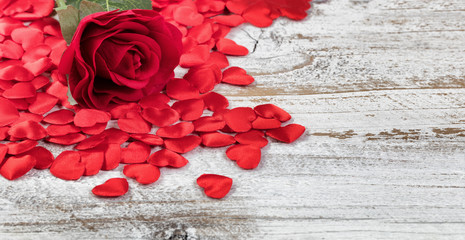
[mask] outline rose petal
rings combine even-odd
[[[24,24],[20,21],[9,17],[5,17],[5,16],[1,18],[0,19],[0,33],[1,35],[10,36],[12,31],[18,28],[23,27],[24,27]]]
[[[204,100],[205,106],[208,109],[214,112],[227,108],[229,105],[229,103],[227,99],[222,95],[215,92],[209,92],[209,93],[202,95],[202,99]]]
[[[67,124],[65,125],[49,125],[46,130],[48,134],[49,135],[54,137],[58,136],[62,136],[74,133],[78,133],[82,130],[72,124]]]
[[[183,79],[174,79],[170,81],[169,81],[167,85],[166,86],[166,92],[168,96],[174,99],[181,100],[191,99],[199,97],[199,91],[194,87],[187,81]]]
[[[151,151],[150,146],[144,143],[135,141],[129,144],[127,148],[122,148],[121,151],[121,163],[142,163],[146,162],[146,161],[149,156]]]
[[[11,65],[0,69],[0,79],[7,80],[14,80],[22,82],[26,81],[30,81],[33,80],[34,76],[31,72],[22,66],[16,65]]]
[[[81,158],[81,162],[85,165],[85,169],[83,175],[86,176],[96,175],[99,172],[103,165],[105,156],[104,157],[104,152],[99,150],[87,150],[83,151],[79,151],[80,156]]]
[[[107,125],[107,123],[98,123],[91,127],[82,127],[81,130],[84,133],[90,135],[96,135],[102,133],[105,129]]]
[[[55,106],[58,101],[59,100],[55,97],[46,93],[40,92],[38,92],[35,101],[31,104],[29,105],[28,110],[32,113],[39,114],[41,115],[49,111]]]
[[[182,122],[175,125],[159,128],[156,133],[159,136],[165,138],[180,138],[185,136],[193,132],[194,128],[194,125],[190,122]]]
[[[139,141],[152,146],[161,145],[163,145],[163,140],[161,137],[151,134],[131,134],[130,137],[135,140]]]
[[[37,91],[48,85],[50,82],[49,78],[41,75],[36,77],[31,81],[31,83]]]
[[[238,26],[245,22],[245,20],[240,15],[236,15],[235,14],[231,15],[219,15],[212,18],[216,23],[219,23],[227,26],[234,27]]]
[[[103,142],[105,141],[106,137],[104,134],[98,134],[100,135],[95,135],[90,137],[86,139],[81,141],[80,143],[75,146],[75,149],[81,150],[85,150],[93,148],[99,145]]]
[[[98,196],[103,197],[116,197],[121,196],[127,193],[129,186],[127,180],[123,178],[111,178],[104,183],[100,185],[95,186],[92,190],[92,193]]]
[[[138,134],[146,133],[150,132],[151,128],[151,124],[144,120],[144,119],[139,113],[135,112],[128,112],[126,118],[120,118],[118,121],[118,125],[120,129],[128,133],[140,133]]]
[[[10,40],[6,40],[1,43],[0,44],[0,58],[15,59],[21,59],[22,55],[23,57],[24,52],[23,48],[18,44]],[[0,79],[4,79],[1,74],[0,75]]]
[[[220,199],[226,196],[229,192],[232,186],[233,180],[230,178],[225,176],[213,174],[203,174],[198,178],[197,179],[197,183],[200,187],[204,189],[205,194],[209,197],[213,198]]]
[[[205,93],[211,91],[221,80],[222,74],[221,76],[221,71],[217,65],[208,65],[206,66],[202,65],[202,66],[189,69],[188,73],[183,76],[183,78],[190,82],[192,86],[196,87],[201,93]]]
[[[173,19],[177,22],[184,25],[189,26],[196,26],[202,24],[204,17],[200,14],[193,8],[189,6],[179,6],[174,9],[173,14]]]
[[[136,103],[130,103],[128,104],[120,105],[110,110],[110,113],[112,117],[112,119],[115,119],[124,118],[128,112],[139,112],[141,111],[141,107]]]
[[[36,89],[31,83],[27,82],[20,82],[15,84],[12,88],[8,89],[3,93],[3,97],[10,99],[21,99],[35,97],[36,95]]]
[[[281,122],[279,120],[275,119],[271,119],[265,118],[258,116],[257,119],[252,122],[252,127],[255,129],[272,129],[277,128],[281,126]]]
[[[221,69],[223,69],[229,66],[229,62],[226,56],[223,54],[219,52],[211,52],[209,57],[207,61],[204,63],[207,65],[211,64],[215,64]]]
[[[266,135],[271,137],[277,140],[287,143],[291,143],[293,142],[301,136],[305,131],[305,127],[301,125],[297,124],[289,124],[289,125],[282,127],[274,129],[268,130],[266,133]]]
[[[25,141],[17,142],[10,142],[6,144],[8,148],[8,154],[12,155],[16,155],[24,153],[30,150],[35,147],[38,143],[37,141],[31,140],[23,140]]]
[[[46,169],[50,167],[55,159],[52,153],[44,147],[38,146],[39,147],[35,147],[28,151],[20,155],[29,155],[35,158],[36,162],[34,166],[35,169]]]
[[[250,130],[252,131],[236,134],[235,137],[236,141],[242,144],[247,144],[256,146],[261,148],[266,146],[268,144],[268,140],[263,136],[265,136],[264,132],[256,130]]]
[[[232,146],[227,149],[226,154],[228,158],[234,161],[238,164],[238,166],[244,169],[253,169],[257,167],[260,162],[261,156],[261,152],[260,148],[253,145],[250,145],[238,144],[233,146]]]
[[[87,138],[86,137],[86,136],[82,134],[78,133],[73,133],[69,134],[61,136],[51,136],[47,138],[46,137],[46,141],[62,145],[72,145],[80,142]]]
[[[165,106],[165,105],[169,107],[167,104],[170,100],[170,98],[164,94],[160,93],[155,93],[144,97],[139,101],[139,105],[143,108],[153,107],[158,108],[160,108],[160,106]]]
[[[189,121],[195,120],[199,118],[200,118],[203,113],[204,107],[204,101],[201,99],[191,99],[187,100],[184,100],[176,102],[172,105],[172,108],[178,112],[181,117],[182,120]]]
[[[53,112],[44,117],[43,121],[47,123],[54,124],[58,124],[63,125],[61,124],[66,124],[70,123],[74,121],[74,112],[65,109],[61,109]]]
[[[102,170],[111,170],[119,166],[120,161],[121,157],[121,148],[119,144],[108,144],[102,148],[104,151],[105,157],[104,162],[102,168]]]
[[[40,59],[48,56],[52,50],[48,45],[42,44],[33,47],[27,50],[22,56],[22,61],[26,63],[33,62],[34,62]]]
[[[5,159],[5,157],[8,152],[8,146],[4,145],[6,144],[1,144],[0,142],[0,167],[1,165]]]
[[[181,138],[170,139],[166,139],[164,142],[166,148],[172,151],[179,153],[185,153],[190,151],[197,147],[201,142],[201,138],[197,136],[193,135],[189,135]]]
[[[248,85],[254,82],[254,78],[252,76],[248,75],[244,69],[237,67],[230,67],[223,72],[223,75],[222,82],[228,83],[230,84],[243,86]]]
[[[43,32],[37,29],[33,28],[25,27],[21,27],[23,28],[18,28],[14,29],[11,33],[11,39],[17,43],[22,44],[23,49],[28,50],[38,45],[41,45],[44,41],[44,39]]]
[[[235,143],[236,141],[233,136],[216,132],[211,132],[213,133],[206,133],[201,135],[202,140],[202,144],[207,147],[222,147],[230,145]]]
[[[156,166],[149,164],[130,164],[132,165],[127,165],[124,167],[123,174],[128,177],[136,179],[136,181],[142,184],[150,184],[155,182],[159,179],[160,175],[160,170]]]
[[[226,123],[233,131],[238,132],[245,132],[249,131],[252,127],[252,121],[256,120],[256,115],[253,109],[252,109],[248,107],[240,107],[232,109],[224,114],[224,119]]]
[[[142,117],[146,120],[155,125],[159,127],[163,127],[168,126],[178,121],[180,117],[178,112],[175,110],[171,108],[161,109],[149,107],[150,108],[145,108],[142,112]]]
[[[34,140],[38,140],[43,138],[47,136],[47,131],[38,123],[34,121],[28,120],[14,125],[9,129],[8,134],[13,137],[19,139],[25,139],[23,138]]]
[[[211,48],[207,45],[205,45],[201,44],[203,45],[198,45],[194,47],[193,47],[187,52],[181,55],[180,62],[180,66],[186,68],[197,66],[198,66],[205,63],[208,59],[210,55],[210,50]]]
[[[0,174],[4,177],[9,180],[13,180],[18,178],[24,175],[28,172],[34,167],[36,163],[36,159],[33,156],[29,155],[25,155],[23,156],[13,156],[8,158],[1,167],[0,170]]]
[[[262,104],[264,105],[259,105],[254,108],[255,112],[260,116],[264,118],[274,118],[282,122],[285,122],[291,119],[291,115],[284,110],[272,104]]]
[[[12,102],[7,99],[3,98],[0,98],[0,126],[5,126],[16,121],[19,117],[19,113],[18,111]]]
[[[149,163],[158,167],[167,167],[180,168],[184,166],[188,163],[188,160],[182,156],[174,152],[167,149],[163,149],[161,150],[156,152],[151,155],[150,156],[148,160]]]
[[[238,56],[244,56],[248,54],[249,53],[248,49],[243,46],[237,44],[237,43],[230,39],[222,38],[217,41],[216,46],[218,51],[227,55]]]
[[[111,115],[108,113],[100,110],[94,109],[81,109],[81,110],[77,112],[74,118],[74,124],[78,127],[91,127],[98,123],[106,123],[111,119]]]
[[[225,125],[225,121],[223,120],[218,119],[214,117],[213,117],[205,116],[207,117],[202,117],[194,121],[193,123],[195,131],[200,132],[213,132],[222,129]]]
[[[85,170],[85,164],[81,162],[81,158],[79,153],[74,151],[65,151],[58,155],[53,163],[50,168],[50,173],[56,177],[65,180],[76,180],[80,178],[83,174]]]
[[[128,140],[129,138],[129,134],[119,129],[114,128],[111,128],[104,130],[103,134],[106,136],[106,142],[110,144],[117,144],[118,146],[122,144]]]

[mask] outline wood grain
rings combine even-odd
[[[118,199],[97,199],[91,193],[89,189],[109,178],[122,176],[121,169],[70,182],[54,178],[46,171],[35,171],[13,182],[0,178],[0,239],[288,239],[465,239],[465,2],[461,0],[331,0],[315,3],[309,17],[300,23],[280,18],[270,28],[260,29],[247,25],[233,30],[231,37],[251,50],[250,56],[230,58],[231,65],[243,67],[256,77],[256,82],[247,88],[222,85],[215,90],[228,96],[232,107],[273,103],[291,112],[294,121],[309,128],[300,140],[289,145],[273,141],[264,149],[262,162],[256,170],[245,172],[225,157],[225,148],[215,149],[199,148],[185,155],[191,164],[182,169],[162,169],[162,177],[154,185],[142,186],[130,180],[131,191]],[[207,199],[195,183],[195,179],[203,173],[223,174],[234,178],[233,190],[222,200]],[[55,155],[64,149],[50,145]]]

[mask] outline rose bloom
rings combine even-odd
[[[83,107],[107,110],[116,105],[138,101],[143,97],[162,90],[168,81],[174,77],[174,68],[178,65],[182,49],[181,34],[177,28],[167,22],[154,10],[129,10],[125,11],[101,12],[90,15],[81,20],[70,45],[63,55],[59,68],[61,73],[69,74],[68,83],[72,97]]]

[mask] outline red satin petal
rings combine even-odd
[[[1,144],[0,142],[0,167],[1,165],[5,159],[5,157],[8,152],[8,146],[4,145],[6,144]]]
[[[43,118],[42,115],[35,114],[31,113],[24,112],[20,112],[20,117],[14,122],[10,125],[14,125],[22,122],[27,121],[41,122]]]
[[[78,133],[82,130],[72,124],[67,124],[65,125],[49,125],[46,130],[48,134],[49,135],[54,137],[58,136],[62,136],[74,133]]]
[[[43,121],[47,123],[54,124],[66,124],[70,123],[74,121],[74,112],[64,109],[62,109],[51,113],[44,117]]]
[[[196,120],[193,122],[195,131],[200,132],[213,132],[222,129],[225,125],[225,121],[213,117],[205,116],[207,117],[202,117],[197,120]]]
[[[191,37],[196,40],[196,42],[200,44],[204,43],[208,41],[212,38],[213,31],[212,26],[212,24],[208,22],[207,22],[200,25],[193,27],[189,29],[188,37]],[[207,54],[209,54],[209,50],[211,50],[209,48]]]
[[[25,139],[23,138],[34,140],[38,140],[43,138],[47,136],[47,131],[38,123],[34,121],[28,120],[14,125],[9,129],[8,134],[13,137],[19,139]]]
[[[99,150],[87,150],[83,151],[79,151],[79,153],[81,157],[81,162],[85,165],[85,169],[83,175],[86,176],[96,175],[99,172],[103,165],[105,156],[104,157],[104,152]]]
[[[141,107],[136,103],[128,103],[130,104],[119,105],[110,110],[110,113],[112,117],[112,119],[115,119],[124,118],[128,112],[139,112],[141,111]]]
[[[180,168],[184,166],[188,163],[188,160],[182,156],[174,152],[167,149],[163,149],[161,150],[156,152],[151,155],[150,156],[148,160],[149,163],[158,167],[167,167]]]
[[[20,21],[9,17],[5,17],[5,16],[1,18],[0,19],[0,33],[1,35],[10,36],[12,31],[15,29],[22,27],[24,27],[23,23]],[[8,4],[7,2],[6,4]]]
[[[155,182],[159,179],[160,175],[160,170],[156,166],[149,164],[130,164],[132,165],[127,165],[124,167],[123,174],[128,177],[136,179],[136,181],[142,184],[150,184]]]
[[[256,146],[261,148],[266,146],[268,144],[268,140],[263,136],[265,136],[264,132],[256,130],[251,130],[251,131],[243,133],[239,133],[235,135],[235,137],[236,141],[242,144],[247,144]]]
[[[23,55],[24,51],[22,47],[18,44],[10,40],[5,40],[4,42],[0,44],[0,58],[11,59],[21,59],[21,58]],[[0,77],[0,79],[5,79],[2,77]],[[1,73],[0,76],[2,76]]]
[[[46,169],[50,167],[55,159],[52,153],[44,147],[38,146],[39,147],[35,147],[28,151],[20,155],[30,155],[34,157],[36,161],[36,163],[34,167],[36,169]]]
[[[240,107],[232,109],[224,114],[224,119],[226,123],[233,131],[238,132],[245,132],[249,131],[252,127],[252,121],[256,120],[256,115],[253,109],[252,109],[248,107]]]
[[[18,28],[14,29],[11,33],[11,39],[17,43],[22,44],[23,49],[27,50],[43,43],[44,39],[43,32],[37,29],[33,28],[24,27],[22,28]]]
[[[85,168],[85,164],[80,161],[81,158],[79,153],[74,151],[65,151],[58,155],[53,163],[50,168],[50,173],[56,177],[61,179],[68,180],[76,180],[80,178],[84,174]]]
[[[227,108],[229,105],[229,103],[227,99],[222,95],[215,92],[210,92],[202,96],[203,101],[204,99],[205,107],[208,109],[214,112]]]
[[[38,45],[34,47],[27,50],[23,55],[21,59],[22,59],[22,61],[27,63],[30,62],[34,62],[40,59],[48,56],[52,50],[48,45],[42,44],[43,45]]]
[[[74,124],[78,127],[91,127],[98,123],[106,123],[111,119],[111,115],[108,113],[100,110],[92,109],[81,109],[81,110],[77,112],[74,118]]]
[[[71,107],[68,102],[67,92],[68,90],[67,86],[63,85],[61,82],[55,81],[56,82],[52,82],[45,92],[59,99],[60,100],[62,105],[66,107]],[[63,103],[68,103],[69,106],[67,106]],[[53,73],[52,76],[53,78]]]
[[[10,142],[6,144],[8,148],[8,154],[12,155],[16,155],[24,153],[30,150],[35,147],[38,143],[37,141],[31,140],[23,140],[25,141],[17,142]]]
[[[139,105],[143,108],[154,107],[159,108],[160,104],[162,107],[164,103],[165,106],[170,100],[170,98],[164,94],[160,93],[155,93],[144,97],[139,101]]]
[[[107,125],[107,123],[98,123],[91,127],[82,127],[81,130],[84,133],[90,135],[96,135],[102,133],[105,129]]]
[[[121,158],[121,148],[119,144],[109,144],[103,148],[105,156],[104,162],[102,168],[102,170],[111,170],[119,166],[119,165]]]
[[[10,99],[17,99],[30,98],[36,96],[36,89],[31,83],[27,82],[20,82],[15,84],[12,88],[6,90],[3,94],[4,97]]]
[[[268,130],[266,133],[266,135],[271,137],[277,140],[287,143],[291,143],[293,142],[301,136],[305,131],[305,127],[301,125],[297,124],[289,124],[289,125],[282,127],[274,129]]]
[[[182,122],[175,125],[159,128],[156,133],[159,136],[165,138],[180,138],[185,136],[193,132],[194,128],[194,125],[190,122]]]
[[[172,105],[172,108],[178,112],[181,117],[182,120],[189,121],[195,120],[199,118],[200,118],[203,113],[204,107],[204,101],[201,99],[191,99],[187,100],[184,100],[176,102]]]
[[[227,157],[234,161],[238,164],[238,166],[244,169],[253,169],[257,167],[260,162],[261,156],[261,152],[260,148],[253,145],[249,145],[240,144],[229,147],[226,152]]]
[[[146,133],[150,132],[151,128],[151,124],[144,120],[144,119],[139,113],[135,112],[128,112],[126,118],[120,118],[118,121],[118,125],[120,129],[128,133],[140,133],[138,134]]]
[[[19,113],[14,104],[10,101],[6,99],[2,98],[0,98],[0,126],[5,126],[15,121],[20,117]]]
[[[28,110],[28,109],[30,105],[28,101],[34,100],[36,98],[30,98],[28,99],[10,99],[10,100],[15,106],[18,110]]]
[[[92,190],[92,193],[98,196],[103,197],[116,197],[121,196],[127,193],[129,186],[127,180],[124,178],[111,178],[104,183],[100,185],[95,186]]]
[[[211,132],[213,133],[206,133],[201,135],[202,140],[202,144],[207,147],[222,147],[230,145],[235,143],[236,141],[233,136],[216,132]]]
[[[261,28],[267,27],[271,25],[273,21],[273,17],[270,16],[271,12],[267,7],[263,7],[258,5],[257,6],[251,7],[245,10],[242,15],[245,20],[250,23],[258,27],[263,27]]]
[[[191,99],[196,98],[199,96],[199,91],[194,87],[187,81],[183,79],[174,79],[170,81],[169,81],[167,85],[166,86],[166,92],[168,96],[174,99],[181,100]]]
[[[128,140],[129,138],[129,134],[119,129],[114,128],[111,128],[104,130],[103,134],[106,136],[106,142],[110,144],[117,144],[118,146],[122,144]]]
[[[224,38],[217,40],[216,46],[218,51],[227,55],[238,56],[244,56],[248,54],[249,53],[248,49],[243,46],[239,45],[235,42],[232,40]]]
[[[284,110],[272,104],[262,104],[264,105],[259,105],[254,108],[255,112],[260,116],[264,118],[274,118],[282,122],[285,122],[291,119],[291,115]]]
[[[271,119],[265,118],[258,116],[256,120],[252,122],[252,127],[255,129],[272,129],[277,128],[281,126],[281,122],[279,120],[275,119]]]
[[[58,101],[59,100],[55,97],[46,93],[40,92],[38,92],[35,101],[31,104],[29,105],[28,110],[32,113],[43,115],[45,113],[49,111],[55,106]]]
[[[219,15],[212,18],[216,23],[218,23],[231,27],[235,27],[245,22],[244,18],[239,15],[232,14],[234,15]]]
[[[9,180],[13,180],[18,178],[24,175],[28,172],[34,167],[36,163],[36,159],[33,156],[29,155],[25,155],[23,156],[13,156],[8,158],[1,167],[0,170],[0,174],[4,177]]]
[[[11,65],[0,69],[0,79],[5,80],[14,80],[22,82],[26,81],[30,81],[33,80],[34,76],[31,72],[22,66],[16,65]]]
[[[217,84],[221,82],[221,77],[222,77],[220,68],[216,65],[202,65],[204,66],[190,68],[188,72],[184,76],[183,78],[190,82],[192,86],[196,87],[200,93],[205,93],[211,91],[215,86]]]
[[[121,163],[142,163],[146,162],[146,161],[149,156],[151,151],[150,146],[144,143],[135,141],[129,144],[127,148],[122,148],[121,151]]]
[[[52,61],[50,58],[46,57],[45,57],[33,62],[24,63],[24,67],[27,69],[35,76],[37,76],[43,73],[47,70],[52,66]]]
[[[0,127],[0,140],[5,140],[9,135],[8,136],[9,127]],[[1,160],[0,163],[1,165]],[[0,145],[1,147],[1,143]]]
[[[184,25],[189,26],[196,26],[202,24],[204,17],[200,14],[193,8],[189,6],[179,6],[174,9],[173,14],[173,19],[177,22]]]
[[[193,47],[187,52],[181,55],[180,62],[180,66],[186,68],[197,66],[205,63],[208,59],[210,55],[210,47],[206,45],[196,45],[198,46]]]
[[[72,145],[80,142],[87,138],[86,137],[86,136],[82,134],[78,133],[73,133],[69,134],[61,136],[53,136],[46,138],[46,141],[62,145]]]
[[[163,140],[161,137],[151,134],[132,134],[129,136],[135,140],[139,141],[152,146],[161,145],[163,145]]]
[[[41,75],[36,77],[31,81],[31,84],[36,88],[34,89],[39,90],[46,86],[50,83],[50,79],[47,77]]]
[[[229,192],[232,186],[233,180],[230,178],[225,176],[213,174],[203,174],[198,178],[197,179],[197,183],[200,187],[204,189],[205,194],[209,197],[213,198],[220,199],[226,196]]]
[[[229,62],[226,56],[223,54],[219,52],[211,52],[209,57],[205,64],[209,65],[210,64],[215,64],[221,69],[223,69],[229,66]]]
[[[189,135],[181,138],[170,139],[166,139],[164,142],[166,148],[172,151],[179,153],[185,153],[190,151],[197,147],[201,142],[201,138],[197,136],[193,135]]]
[[[75,146],[75,149],[81,150],[85,150],[93,148],[99,145],[105,141],[106,137],[104,134],[98,134],[100,135],[95,135],[90,137],[86,139],[81,141],[80,143]]]
[[[243,86],[248,85],[254,82],[254,78],[252,76],[248,75],[244,69],[237,67],[230,67],[223,72],[223,75],[222,82],[228,83],[230,84]]]
[[[159,127],[163,127],[168,126],[178,121],[180,117],[178,112],[175,110],[171,108],[161,109],[149,107],[150,108],[145,108],[142,112],[142,117],[146,120],[155,125]]]

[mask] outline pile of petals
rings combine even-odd
[[[292,118],[286,111],[272,104],[265,104],[254,107],[239,107],[228,110],[229,102],[223,95],[212,91],[217,84],[223,83],[242,86],[251,84],[255,80],[242,68],[229,65],[226,55],[247,55],[248,49],[225,37],[231,28],[246,22],[262,27],[269,26],[274,18],[284,16],[294,19],[304,19],[310,2],[304,0],[280,1],[263,0],[249,1],[242,0],[152,1],[154,8],[182,31],[184,50],[180,65],[190,69],[182,78],[175,78],[170,81],[163,92],[144,97],[138,102],[117,106],[108,112],[69,105],[67,98],[67,87],[61,83],[67,81],[56,71],[61,55],[67,46],[61,35],[59,23],[49,16],[54,5],[52,0],[28,1],[24,0],[0,2],[0,139],[5,143],[0,145],[0,174],[7,179],[14,180],[26,174],[32,169],[50,169],[51,174],[64,180],[75,180],[117,168],[120,164],[124,164],[123,174],[142,184],[152,184],[160,178],[160,167],[181,168],[190,162],[182,155],[200,146],[213,148],[228,147],[225,155],[242,169],[255,169],[260,163],[262,148],[268,144],[267,136],[285,143],[292,143],[304,133],[305,128],[298,124],[285,124]],[[221,198],[227,195],[234,181],[229,177],[213,174],[204,174],[197,179],[197,183],[210,198]],[[113,178],[91,189],[96,196],[115,197],[124,195],[130,186],[125,178]],[[39,140],[64,146],[73,145],[75,149],[62,152],[55,158],[48,149],[38,146]],[[107,127],[110,121],[117,122],[117,128]],[[162,150],[153,151],[154,146]]]

